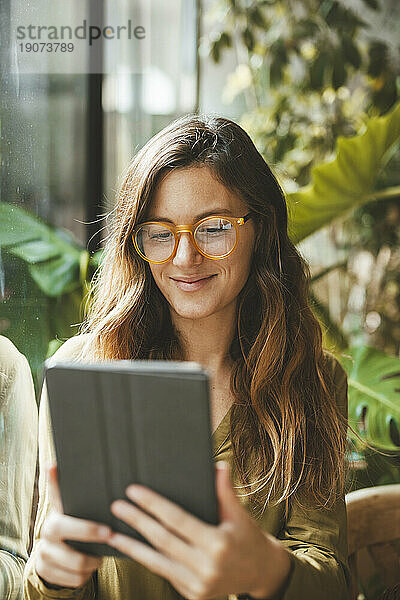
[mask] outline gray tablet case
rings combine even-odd
[[[57,461],[60,491],[65,514],[108,524],[112,529],[149,543],[145,538],[112,515],[109,508],[113,501],[120,498],[126,499],[125,490],[130,483],[139,483],[148,486],[206,522],[217,525],[218,518],[210,418],[208,373],[195,363],[151,360],[145,361],[112,361],[94,364],[54,363],[46,364],[45,374]],[[68,541],[76,549],[89,554],[123,556],[109,545]]]

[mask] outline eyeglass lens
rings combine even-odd
[[[194,237],[197,245],[204,254],[214,257],[219,257],[229,253],[234,248],[236,241],[236,230],[233,224],[229,220],[220,218],[212,218],[204,221],[198,226],[194,232]],[[166,227],[160,224],[145,224],[138,229],[136,236],[136,242],[142,254],[147,258],[156,262],[166,260],[172,255],[175,245],[175,237],[172,231]]]

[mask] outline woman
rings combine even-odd
[[[221,523],[213,528],[145,487],[129,486],[127,495],[138,507],[121,500],[112,504],[111,511],[146,536],[154,548],[108,530],[100,525],[62,515],[54,467],[45,472],[44,465],[54,462],[45,394],[40,408],[40,497],[34,548],[26,573],[26,598],[95,598],[101,600],[203,598],[226,598],[231,594],[262,598],[342,600],[347,597],[346,517],[343,491],[347,409],[347,382],[345,372],[332,355],[321,348],[321,330],[307,303],[309,269],[287,236],[287,210],[282,189],[247,134],[236,124],[227,119],[189,115],[172,123],[148,142],[126,170],[117,199],[113,223],[83,334],[68,341],[57,353],[57,359],[91,360],[139,358],[199,361],[211,374],[211,409],[215,461],[224,461],[216,473]],[[84,556],[63,543],[65,539],[104,541],[131,557],[134,561]]]

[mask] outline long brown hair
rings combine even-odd
[[[284,194],[275,177],[247,134],[239,125],[225,118],[200,115],[188,115],[173,122],[150,140],[132,160],[122,177],[101,267],[94,279],[90,307],[82,331],[90,333],[87,350],[94,360],[111,359],[183,359],[182,346],[172,323],[167,302],[154,282],[149,265],[135,253],[131,233],[134,225],[144,220],[157,185],[171,170],[191,166],[208,165],[222,183],[239,194],[255,214],[259,225],[249,277],[237,299],[237,329],[230,350],[233,366],[230,384],[235,400],[231,412],[230,430],[234,462],[241,481],[251,499],[265,507],[269,501],[288,503],[288,498],[304,506],[331,506],[344,490],[345,481],[346,421],[336,408],[332,380],[322,345],[321,328],[310,307],[308,299],[309,268],[287,235],[287,209]]]

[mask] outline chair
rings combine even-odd
[[[400,484],[391,484],[362,489],[351,492],[346,495],[347,516],[348,524],[348,548],[349,564],[352,580],[352,587],[349,600],[357,600],[358,592],[358,570],[360,566],[358,556],[360,551],[366,551],[373,563],[374,568],[378,571],[384,585],[394,590],[400,582],[400,557],[394,543],[400,539]],[[397,594],[392,596],[388,589],[384,598],[398,598]]]

